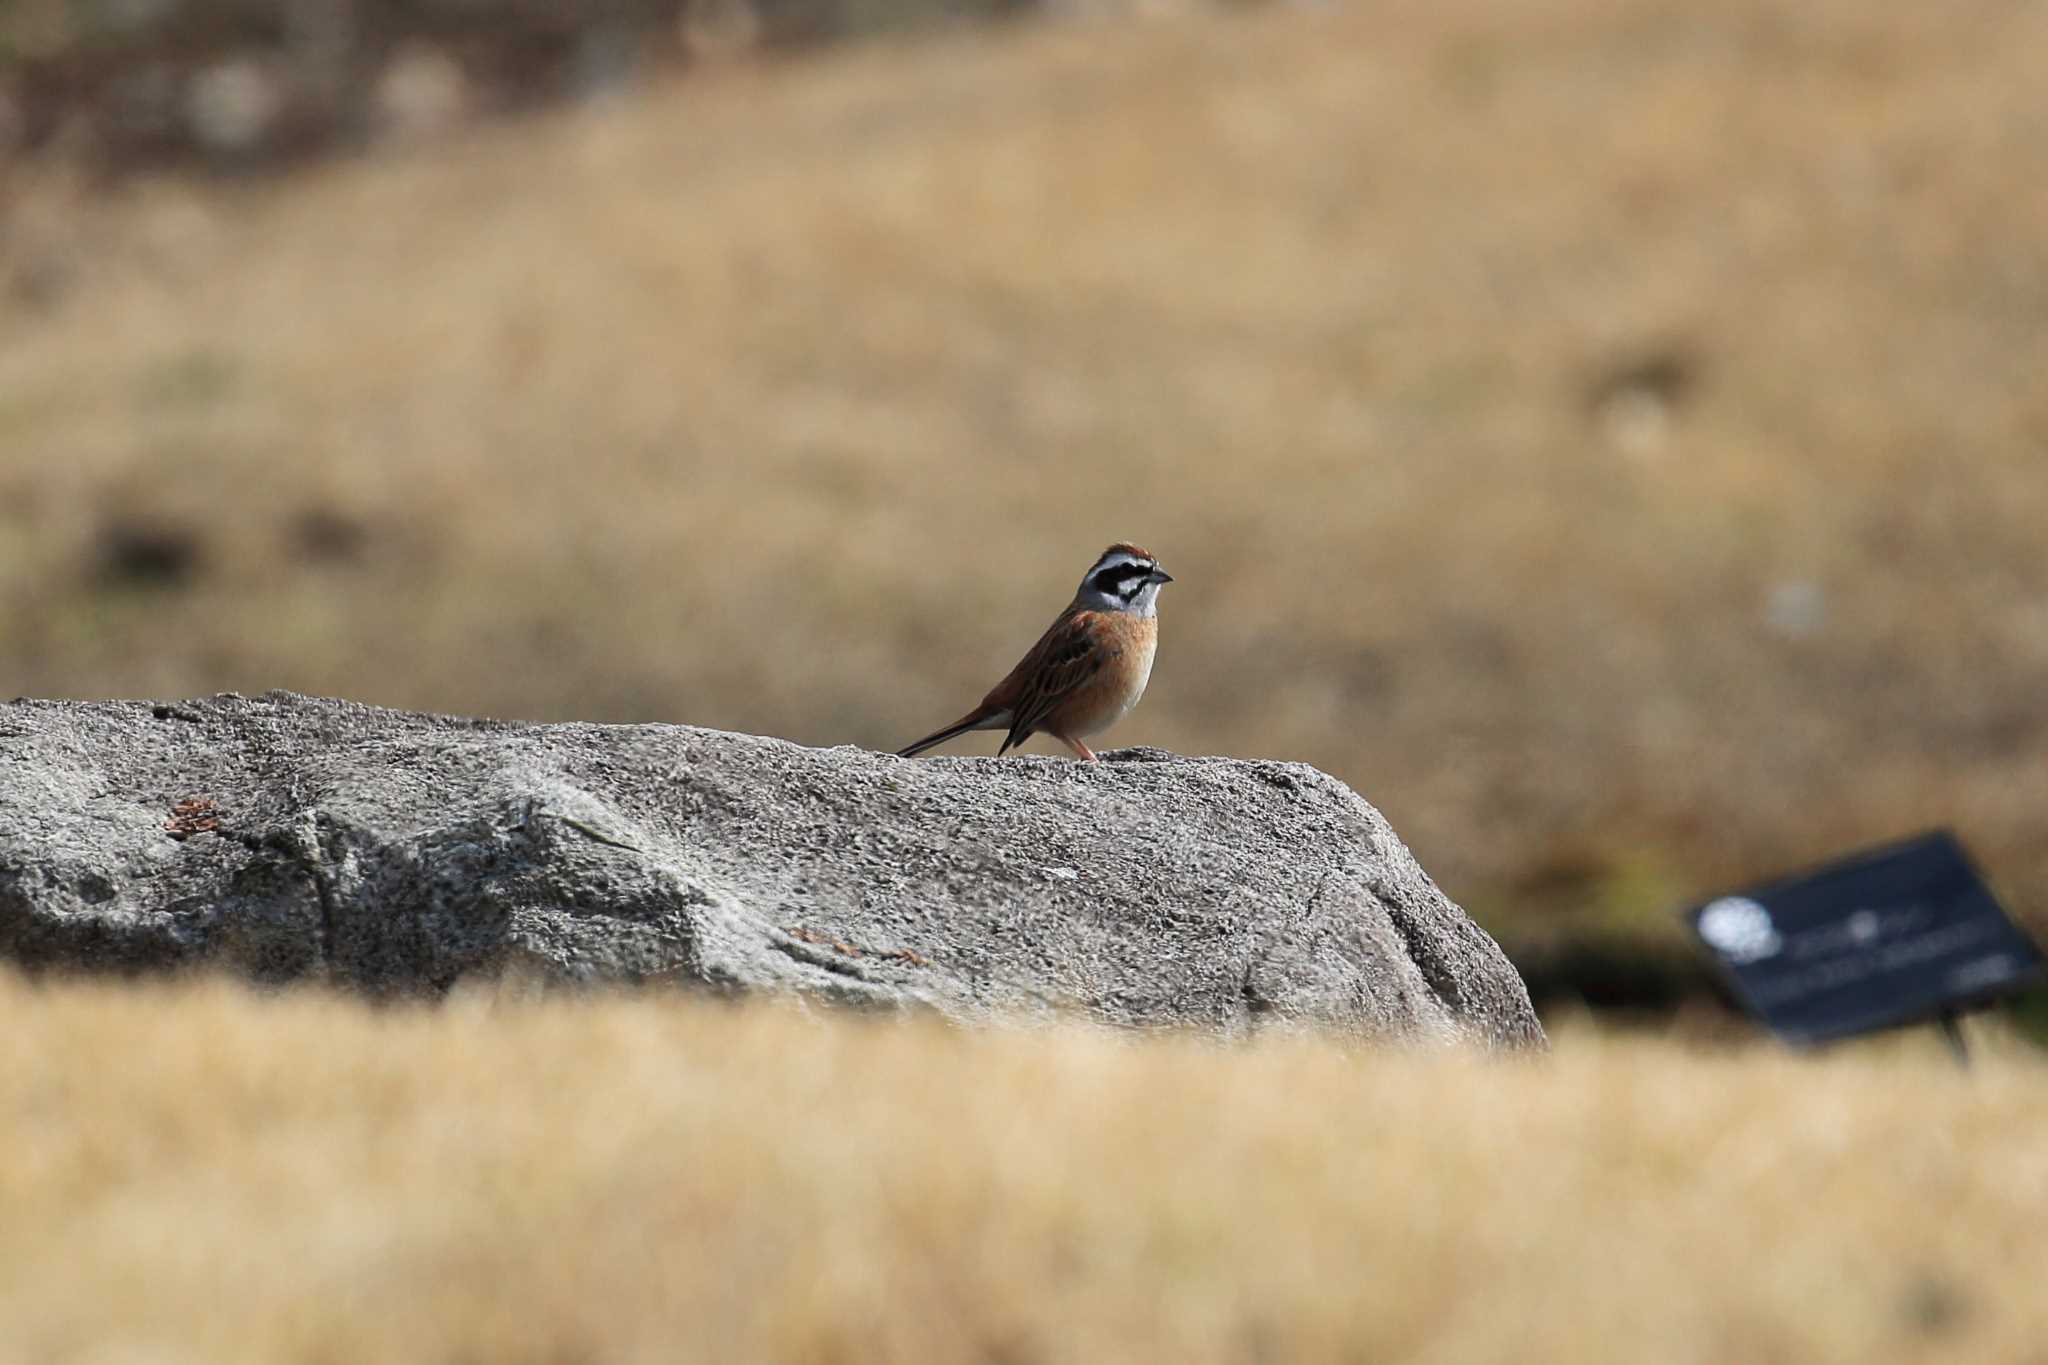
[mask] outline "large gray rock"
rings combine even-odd
[[[1273,1026],[1319,1025],[1373,1037],[1534,1045],[1543,1037],[1519,976],[1492,941],[1439,891],[1377,812],[1340,782],[1306,766],[1125,751],[1098,765],[1044,758],[917,760],[676,726],[527,725],[425,716],[282,693],[171,704],[22,701],[0,707],[0,956],[27,967],[132,970],[216,965],[268,982],[314,979],[380,993],[436,991],[469,974],[523,967],[567,981],[668,981],[729,990],[792,990],[878,1007],[928,1006],[959,1020],[1061,1015],[1131,1026],[1191,1026],[1231,1036]]]

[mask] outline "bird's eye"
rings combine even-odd
[[[1093,585],[1096,590],[1107,595],[1121,595],[1121,585],[1130,577],[1128,568],[1121,565],[1099,571],[1094,577]]]

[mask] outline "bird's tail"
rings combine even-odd
[[[978,709],[958,721],[899,750],[898,757],[912,757],[967,732],[984,728],[995,728],[999,723],[1008,724],[999,717]]]

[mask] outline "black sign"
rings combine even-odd
[[[1814,1043],[1919,1021],[2027,987],[2041,976],[2042,954],[1997,903],[1953,835],[1943,830],[1853,856],[1805,875],[1720,898],[1687,912],[1693,930],[1724,964],[1743,1002],[1777,1034],[1792,1043]]]

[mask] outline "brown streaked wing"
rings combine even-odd
[[[1012,708],[1011,727],[999,754],[1027,739],[1060,702],[1093,679],[1118,650],[1103,650],[1093,627],[1099,612],[1070,610],[1062,615],[990,697],[990,701],[1005,693],[1009,699],[1003,703]]]

